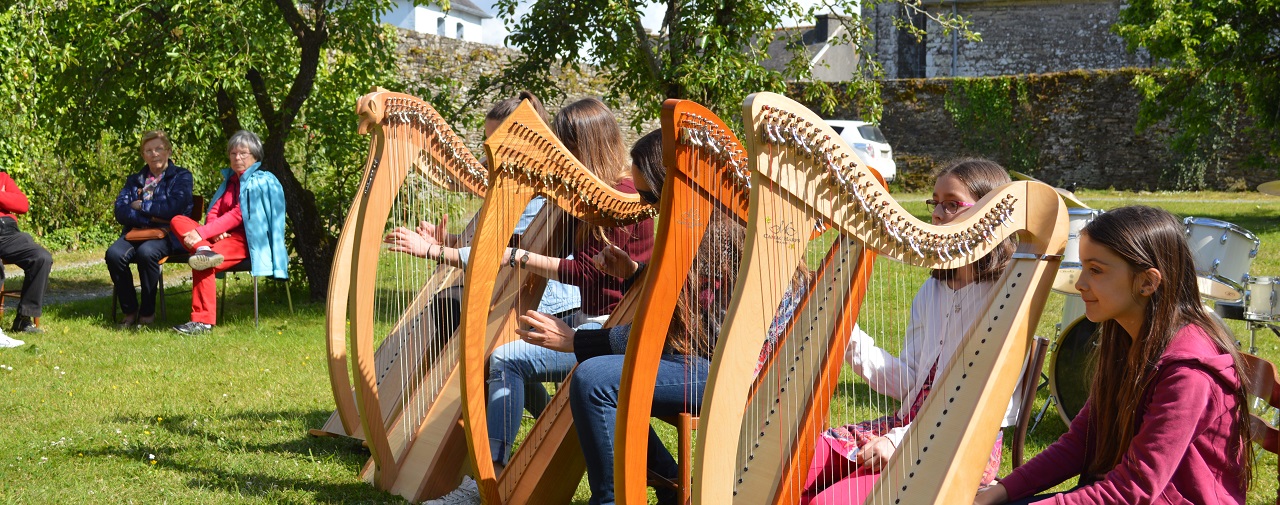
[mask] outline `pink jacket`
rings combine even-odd
[[[1120,463],[1100,480],[1036,503],[1073,504],[1236,504],[1245,502],[1246,490],[1237,473],[1243,462],[1231,440],[1231,434],[1241,421],[1232,414],[1237,404],[1232,392],[1242,386],[1229,355],[1219,352],[1204,331],[1198,326],[1188,325],[1180,329],[1159,361],[1157,375],[1143,398],[1138,417],[1138,429]],[[1094,451],[1095,440],[1090,434],[1090,406],[1088,402],[1061,438],[1001,481],[1011,500],[1023,498],[1052,487],[1083,472]]]

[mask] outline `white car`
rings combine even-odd
[[[865,164],[878,171],[886,182],[894,180],[896,173],[896,165],[894,161],[891,148],[881,131],[876,125],[863,121],[841,120],[827,120],[827,122],[855,152]]]

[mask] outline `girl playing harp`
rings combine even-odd
[[[1209,318],[1200,300],[1193,260],[1185,239],[1185,229],[1180,220],[1160,209],[1137,206],[1111,210],[1092,221],[1081,231],[1080,254],[1083,269],[1076,286],[1085,302],[1086,317],[1100,324],[1095,376],[1087,403],[1060,439],[996,484],[980,492],[975,504],[1002,504],[1011,498],[1020,503],[1092,504],[1097,503],[1166,503],[1177,504],[1244,503],[1250,482],[1253,459],[1242,362],[1231,334]],[[1079,485],[1067,493],[1029,497],[1078,474]]]
[[[475,221],[468,223],[467,230],[460,234],[449,233],[446,228],[447,216],[442,216],[438,223],[421,221],[414,231],[404,227],[397,227],[386,236],[385,241],[392,245],[391,250],[406,253],[422,258],[430,258],[457,268],[465,268],[470,255],[469,237],[474,233]],[[462,289],[460,285],[443,290],[433,301],[432,308],[437,326],[437,335],[444,337],[451,336],[460,322]],[[530,91],[521,91],[516,96],[497,102],[486,115],[484,123],[484,138],[489,137],[497,128],[526,99],[545,121],[548,117],[541,102]],[[547,282],[538,310],[552,314],[566,314],[579,308],[581,300],[577,289],[553,280]],[[515,235],[523,234],[546,203],[546,198],[536,197],[529,202],[516,226]],[[489,161],[482,158],[481,163],[487,166]],[[518,242],[518,237],[513,237],[513,243]]]
[[[913,299],[904,347],[899,357],[877,347],[872,339],[857,327],[846,352],[846,361],[875,391],[901,400],[901,407],[895,415],[830,429],[818,439],[800,503],[825,504],[861,504],[871,491],[879,472],[896,450],[916,413],[929,393],[935,374],[943,370],[951,360],[963,336],[980,314],[980,307],[998,287],[997,283],[1015,248],[1010,238],[1003,245],[975,263],[956,269],[934,271]],[[963,217],[967,210],[990,191],[1010,182],[1007,172],[995,162],[978,159],[963,159],[944,167],[936,175],[933,197],[925,202],[932,208],[932,224],[945,225]],[[998,437],[982,479],[984,484],[992,480],[1000,465],[1001,442]],[[1008,425],[1016,418],[1017,406],[1011,405],[1004,419]]]

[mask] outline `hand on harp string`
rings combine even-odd
[[[603,272],[607,274],[624,280],[629,279],[640,269],[640,264],[634,261],[626,252],[614,245],[609,245],[603,249],[597,254],[591,258],[592,263]]]
[[[443,245],[432,235],[410,230],[405,227],[397,227],[385,236],[384,242],[391,245],[390,251],[406,253],[421,258],[438,259],[442,255]]]
[[[522,340],[528,343],[556,351],[569,353],[574,352],[574,340],[576,331],[561,319],[556,317],[531,310],[518,318],[522,328],[514,331]]]

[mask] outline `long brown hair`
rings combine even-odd
[[[1001,165],[990,160],[975,158],[964,158],[952,161],[934,174],[935,182],[945,176],[955,177],[975,198],[980,199],[993,190],[1011,182],[1009,175]],[[992,281],[998,279],[1011,259],[1016,247],[1016,239],[1011,236],[971,266],[975,271],[974,282]],[[936,279],[946,281],[956,277],[959,269],[941,269],[932,271],[931,276]]]
[[[515,96],[500,101],[494,104],[488,112],[484,121],[492,121],[501,122],[505,120],[509,115],[513,113],[523,100],[528,100],[539,116],[545,122],[549,122],[549,117],[541,101],[531,92],[522,90]]]
[[[1130,337],[1115,319],[1101,322],[1099,328],[1099,344],[1094,362],[1096,371],[1090,393],[1092,426],[1096,427],[1095,454],[1087,468],[1086,480],[1096,480],[1120,463],[1137,430],[1136,418],[1144,395],[1157,373],[1157,363],[1180,328],[1190,324],[1198,326],[1209,336],[1219,351],[1232,355],[1234,371],[1243,384],[1248,380],[1232,336],[1209,316],[1202,305],[1197,285],[1194,262],[1185,239],[1185,228],[1176,217],[1164,210],[1142,206],[1131,206],[1112,210],[1100,215],[1082,229],[1081,234],[1116,253],[1137,272],[1153,268],[1161,273],[1160,284],[1149,300],[1140,333]],[[1252,449],[1248,424],[1249,414],[1245,386],[1233,392],[1237,403],[1232,448],[1244,465],[1238,470],[1247,490],[1251,478]]]
[[[571,153],[590,171],[613,188],[623,179],[628,177],[630,162],[627,149],[616,116],[597,98],[586,98],[573,103],[560,110],[552,123],[552,130]]]
[[[736,282],[746,235],[745,226],[736,219],[731,212],[717,206],[713,210],[692,267],[678,296],[675,310],[668,332],[666,351],[678,354],[710,357],[721,328]]]

